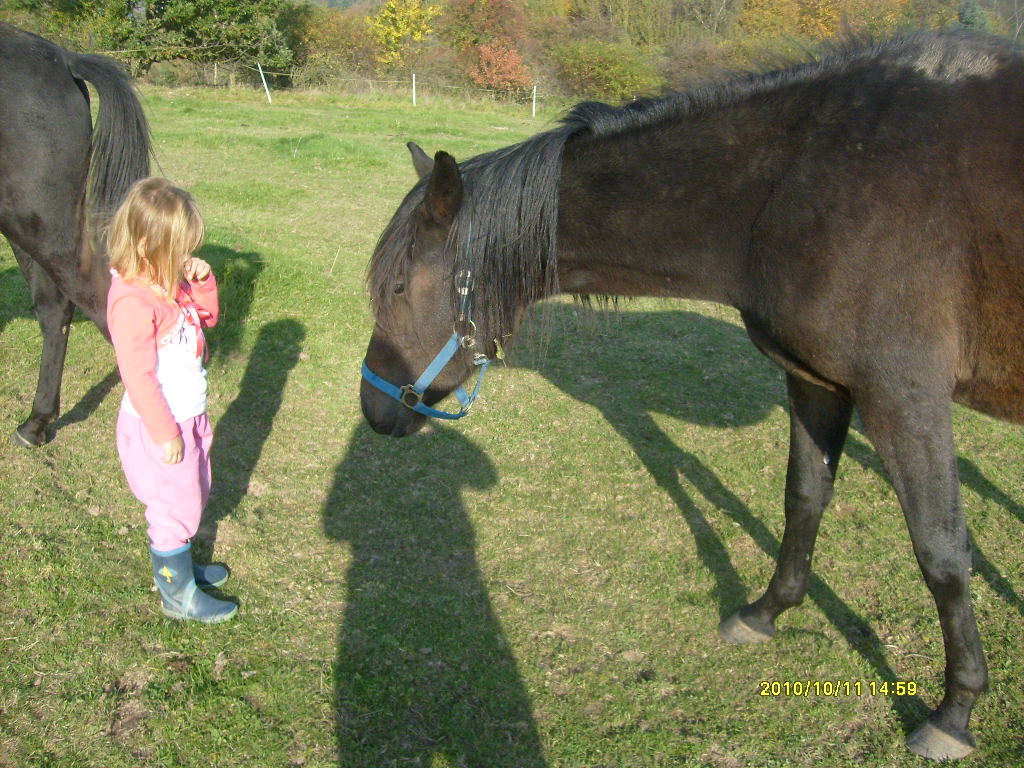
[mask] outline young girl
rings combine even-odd
[[[145,505],[154,577],[161,595],[165,616],[211,623],[228,620],[238,611],[235,604],[213,598],[199,588],[222,585],[228,574],[221,565],[201,566],[192,563],[190,539],[196,533],[209,493],[211,476],[209,455],[212,433],[206,411],[207,392],[203,328],[215,325],[218,313],[217,286],[208,263],[191,255],[204,238],[204,224],[191,196],[160,177],[137,181],[112,219],[107,238],[112,277],[107,306],[107,320],[125,392],[116,429],[118,451],[127,480],[135,496]]]

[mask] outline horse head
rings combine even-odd
[[[461,250],[455,221],[462,205],[464,190],[459,167],[451,155],[439,151],[432,161],[415,143],[409,145],[420,180],[406,198],[382,236],[371,261],[369,279],[376,320],[364,361],[361,400],[363,414],[376,432],[401,437],[421,429],[428,417],[455,418],[465,415],[473,399],[460,388],[476,369],[484,370],[495,353],[495,345],[479,341],[473,314],[474,280],[468,255]],[[463,407],[455,414],[432,407],[454,391]]]

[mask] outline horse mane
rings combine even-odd
[[[1009,40],[966,30],[942,33],[923,31],[881,40],[849,33],[838,40],[824,43],[818,53],[804,52],[802,57],[791,61],[773,59],[763,70],[744,72],[719,82],[684,92],[673,92],[660,97],[639,98],[620,107],[592,101],[576,104],[562,122],[596,137],[618,135],[629,131],[649,128],[659,123],[698,116],[754,96],[773,93],[789,85],[821,80],[868,66],[886,66],[894,75],[900,71],[913,71],[916,76],[937,81],[954,81],[975,75],[984,75],[1006,61],[1020,57],[1021,47]]]
[[[514,145],[473,157],[460,165],[464,186],[463,202],[449,237],[449,251],[457,255],[451,262],[452,312],[457,304],[453,281],[458,270],[470,268],[474,275],[474,319],[484,339],[500,339],[512,333],[525,306],[559,292],[557,250],[558,197],[564,147],[572,139],[613,137],[704,114],[744,99],[771,94],[788,85],[814,81],[870,66],[915,73],[915,77],[951,81],[989,72],[996,64],[1016,55],[1016,46],[989,36],[965,32],[941,34],[924,32],[879,42],[851,38],[814,56],[771,71],[747,73],[714,85],[659,97],[638,99],[619,107],[592,101],[579,103],[564,116],[557,127]],[[423,178],[412,189],[381,236],[369,269],[368,280],[378,322],[388,323],[392,287],[405,271],[427,181]]]
[[[522,309],[534,301],[558,293],[556,236],[561,158],[566,141],[577,128],[566,124],[514,145],[476,156],[459,165],[464,187],[462,204],[450,232],[448,250],[454,255],[450,267],[453,312],[457,299],[454,289],[455,274],[467,268],[474,274],[473,318],[483,339],[499,339],[512,333]],[[380,237],[367,276],[378,323],[389,324],[392,287],[404,274],[417,224],[421,221],[426,179],[421,179],[411,190]]]

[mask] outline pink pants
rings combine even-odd
[[[213,435],[207,415],[203,414],[179,424],[184,445],[183,460],[177,464],[165,464],[163,446],[153,443],[140,418],[122,409],[117,422],[116,433],[117,446],[123,469],[132,492],[146,507],[145,514],[148,524],[148,534],[153,550],[167,551],[179,548],[194,536],[209,496],[211,477],[209,451]]]

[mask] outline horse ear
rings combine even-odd
[[[427,186],[425,203],[428,212],[438,224],[451,225],[462,202],[463,188],[460,171],[453,157],[445,152],[438,152],[435,156],[433,166]]]
[[[430,174],[434,166],[434,161],[414,142],[410,141],[406,145],[411,154],[414,168],[420,179]]]

